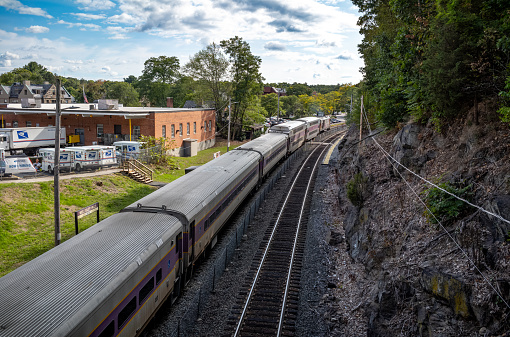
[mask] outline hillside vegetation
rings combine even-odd
[[[411,117],[416,121],[424,123],[431,120],[437,129],[443,129],[455,119],[464,115],[471,109],[470,122],[478,125],[480,111],[478,107],[480,102],[490,100],[496,102],[500,117],[503,121],[510,122],[510,9],[508,1],[496,0],[393,0],[387,1],[365,0],[352,0],[362,13],[358,23],[365,38],[359,47],[365,62],[364,79],[360,87],[365,96],[365,107],[372,117],[389,128]]]

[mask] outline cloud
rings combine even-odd
[[[74,16],[75,16],[79,19],[88,20],[101,20],[106,18],[106,15],[102,14],[96,14],[78,13],[69,13]]]
[[[292,6],[291,4],[287,3],[269,0],[241,0],[229,3],[225,1],[217,5],[224,9],[229,10],[236,8],[236,7],[241,10],[250,12],[261,11],[268,12],[272,17],[283,16],[298,19],[302,21],[314,21],[318,18],[305,6]]]
[[[335,58],[335,59],[342,60],[351,60],[354,58],[350,55],[348,55],[342,54],[344,55],[340,55]]]
[[[112,8],[115,7],[115,3],[109,0],[76,0],[74,1],[78,4],[83,5],[83,7],[79,7],[80,9],[89,10],[107,10]]]
[[[34,26],[30,26],[30,27],[25,29],[27,32],[35,34],[47,33],[49,30],[49,28],[41,26],[36,25]]]
[[[15,0],[0,0],[0,5],[1,7],[5,7],[6,9],[16,11],[22,14],[32,15],[45,17],[49,19],[54,18],[41,8],[31,7],[24,5],[19,1]]]
[[[19,59],[20,59],[20,56],[17,54],[12,53],[8,51],[4,52],[6,53],[0,54],[0,66],[4,67],[8,67],[12,66],[12,60]]]
[[[272,51],[285,51],[286,49],[285,45],[281,43],[277,42],[268,42],[264,45],[264,49]]]
[[[117,26],[110,26],[106,28],[106,32],[112,35],[108,38],[110,39],[117,40],[128,39],[127,35],[125,34],[129,32],[129,29],[123,27]]]
[[[64,60],[65,63],[72,64],[83,64],[83,61],[81,60]]]
[[[306,31],[297,27],[292,23],[286,20],[275,20],[271,22],[268,24],[276,28],[276,32],[279,33],[286,32],[297,33],[301,33]]]
[[[86,30],[88,29],[94,31],[99,31],[101,28],[101,26],[95,24],[91,24],[75,23],[67,22],[63,20],[61,20],[57,21],[58,24],[62,24],[66,25],[70,28],[78,27],[79,28],[82,30]]]
[[[316,45],[322,47],[336,47],[336,42],[332,41],[330,42],[322,40],[323,41],[316,41]]]

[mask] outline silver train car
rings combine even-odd
[[[320,132],[320,119],[316,117],[304,117],[297,120],[298,121],[302,121],[306,123],[306,133],[305,137],[306,141],[308,141],[316,137]]]
[[[130,205],[117,214],[113,215],[13,271],[0,279],[0,336],[84,336],[99,337],[138,336],[163,303],[178,296],[185,283],[192,276],[194,263],[208,247],[214,246],[219,231],[242,202],[280,160],[303,144],[305,140],[306,124],[301,121],[278,124],[278,131],[269,133],[215,159]]]
[[[276,125],[270,128],[269,133],[280,133],[284,134],[288,136],[288,144],[287,153],[289,154],[295,151],[305,143],[306,139],[306,123],[302,121],[290,121],[280,124]]]

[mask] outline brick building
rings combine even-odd
[[[198,144],[198,150],[209,148],[215,144],[215,110],[199,108],[190,109],[166,107],[162,108],[146,107],[118,107],[113,100],[101,100],[97,103],[89,104],[61,104],[61,126],[66,129],[66,135],[79,135],[79,141],[75,145],[111,144],[115,141],[124,140],[136,140],[141,135],[167,138],[171,142],[172,154],[177,155],[184,155],[183,140],[188,139],[195,139]],[[22,108],[20,104],[4,104],[0,103],[1,127],[22,127],[51,126],[55,125],[55,104],[43,104],[37,108]]]

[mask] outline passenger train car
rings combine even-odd
[[[308,141],[314,138],[319,134],[320,130],[319,125],[320,127],[320,119],[316,117],[304,117],[297,120],[298,121],[302,121],[306,123],[306,132],[305,137],[306,141]]]
[[[0,336],[90,336],[95,337],[138,336],[164,301],[176,297],[193,272],[193,264],[208,247],[214,246],[218,232],[246,197],[282,158],[294,151],[305,141],[306,123],[301,120],[279,125],[270,133],[245,144],[215,159],[136,202],[6,275],[0,279]]]

